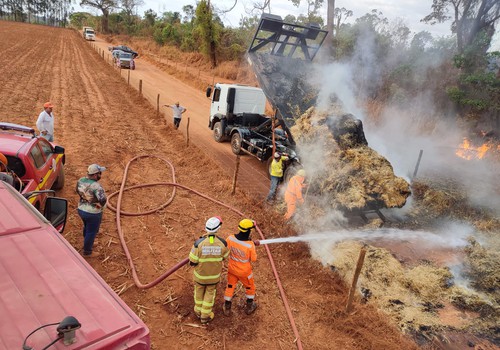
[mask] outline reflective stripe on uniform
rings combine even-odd
[[[194,254],[191,251],[189,255],[190,261],[191,259],[194,263],[195,262],[199,261],[199,257]]]
[[[214,258],[199,258],[199,262],[201,263],[206,262],[219,262],[223,260],[223,257],[218,257]]]
[[[201,280],[205,280],[214,279],[220,278],[220,273],[216,275],[203,276],[201,275],[195,270],[194,273],[195,277],[196,277]]]
[[[243,241],[238,240],[238,239],[233,236],[231,236],[227,239],[230,240],[234,242],[242,245],[248,248],[251,248],[252,246],[252,245]]]
[[[247,263],[250,261],[247,259],[240,259],[235,257],[231,255],[230,258],[232,260],[243,263]]]

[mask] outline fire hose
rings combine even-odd
[[[121,215],[128,216],[140,216],[154,213],[168,206],[174,199],[177,187],[181,188],[224,207],[236,213],[242,217],[246,217],[242,212],[226,204],[188,187],[179,184],[175,182],[175,169],[170,161],[160,156],[154,155],[143,155],[132,158],[126,165],[120,189],[109,196],[107,206],[111,210],[116,213],[116,219],[117,229],[122,248],[124,251],[130,268],[132,272],[134,283],[140,289],[147,289],[155,286],[180,268],[188,263],[189,259],[187,258],[181,261],[175,265],[151,282],[144,284],[139,280],[135,266],[125,240],[121,226]],[[173,186],[172,195],[167,201],[156,208],[151,209],[147,211],[134,213],[121,210],[121,203],[124,191],[144,187],[152,187],[155,186]],[[126,182],[130,165],[134,161],[138,159],[152,157],[157,158],[169,165],[172,173],[172,182],[158,182],[125,187]],[[298,350],[302,350],[302,346],[299,334],[278,273],[269,247],[265,245],[266,252],[287,314],[293,331]],[[265,237],[256,222],[254,227],[258,232],[261,239],[264,241]],[[118,194],[116,208],[111,205],[110,199]]]

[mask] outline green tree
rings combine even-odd
[[[196,11],[195,30],[200,41],[200,48],[202,53],[209,57],[212,67],[217,67],[217,58],[216,54],[220,36],[220,32],[221,26],[214,17],[212,9],[209,3],[204,0],[201,0],[198,4]]]
[[[496,0],[433,0],[432,12],[421,21],[433,24],[438,22],[442,23],[452,18],[452,31],[456,36],[458,50],[459,54],[463,54],[465,50],[483,35],[485,35],[489,38],[488,47],[495,32],[495,23],[500,19],[500,1]],[[452,11],[452,16],[448,13]],[[486,46],[485,53],[488,48]]]
[[[102,30],[105,34],[109,32],[108,23],[109,15],[112,10],[118,7],[117,0],[81,0],[80,6],[87,6],[96,8],[101,11],[103,15],[101,21],[102,26]]]

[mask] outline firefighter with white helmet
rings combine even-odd
[[[229,254],[229,252],[226,241],[216,235],[222,225],[222,221],[220,217],[211,217],[206,222],[205,228],[206,234],[196,240],[189,255],[190,266],[196,266],[193,273],[195,282],[194,289],[194,299],[195,303],[194,310],[197,317],[200,318],[202,325],[210,322],[214,317],[212,310],[214,304],[216,293],[216,289],[219,282],[223,265],[223,261]]]
[[[255,223],[249,219],[242,219],[238,225],[239,233],[229,236],[227,241],[230,252],[229,258],[227,278],[227,287],[224,296],[225,302],[223,306],[224,315],[230,316],[231,312],[232,299],[234,294],[236,286],[239,280],[243,285],[245,289],[246,299],[247,297],[245,311],[247,315],[253,313],[258,306],[254,301],[256,291],[251,263],[256,261],[257,256],[254,242],[250,238],[251,230],[255,227]]]

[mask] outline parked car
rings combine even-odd
[[[129,47],[127,46],[121,45],[117,45],[119,46],[110,46],[109,45],[108,50],[112,52],[116,50],[118,50],[130,53],[133,55],[133,58],[137,58],[139,55],[138,53]]]
[[[122,68],[127,68],[133,70],[135,69],[135,62],[131,53],[118,50],[114,50],[116,51],[113,51],[113,59],[117,67]]]
[[[67,216],[67,200],[52,197],[47,200],[45,217],[33,208],[19,192],[5,182],[0,181],[0,245],[2,249],[0,256],[0,269],[2,276],[0,287],[0,306],[2,320],[0,330],[0,349],[54,349],[75,350],[79,349],[92,350],[149,350],[151,346],[149,329],[144,323],[98,274],[53,226],[63,225]]]
[[[26,126],[10,123],[0,122],[0,152],[7,158],[9,174],[14,179],[13,184],[19,192],[25,196],[39,211],[43,210],[48,194],[43,192],[50,190],[57,190],[63,188],[65,180],[64,166],[65,162],[65,152],[64,148],[48,141],[44,138],[36,135],[34,129]],[[32,195],[37,193],[41,195]]]

